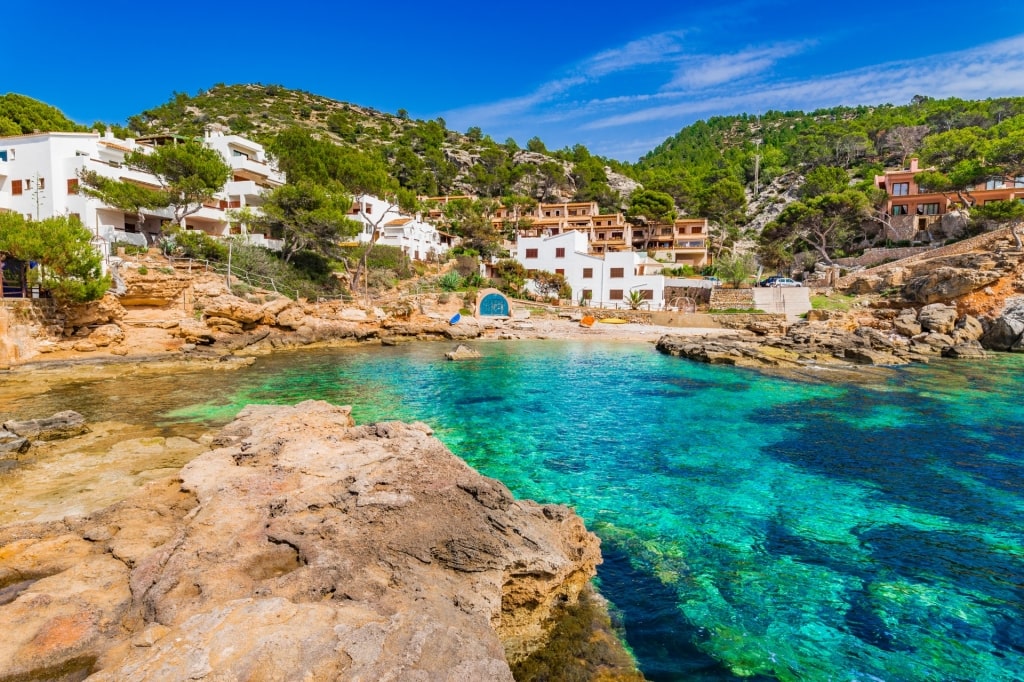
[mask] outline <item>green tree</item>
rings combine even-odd
[[[92,234],[76,217],[58,216],[38,221],[26,221],[18,214],[0,212],[0,252],[5,252],[20,260],[37,262],[38,266],[33,272],[37,285],[50,292],[55,299],[63,303],[79,303],[101,298],[110,287],[111,278],[102,272],[102,258],[92,245]]]
[[[200,210],[203,204],[222,188],[230,177],[231,171],[218,152],[203,146],[198,140],[190,140],[182,143],[166,144],[158,147],[149,153],[133,152],[126,157],[127,164],[154,175],[167,199],[167,204],[172,210],[174,224],[181,226],[186,217]]]
[[[535,272],[530,276],[533,282],[533,286],[539,295],[546,298],[567,298],[571,297],[571,288],[563,275],[540,270]]]
[[[157,209],[169,207],[171,198],[166,191],[152,189],[135,183],[117,180],[103,176],[92,170],[82,169],[78,176],[80,181],[78,192],[98,199],[107,205],[127,213],[136,214],[140,225],[145,219],[142,209]]]
[[[718,276],[731,284],[735,288],[739,288],[755,271],[755,265],[753,255],[749,253],[726,253],[715,262],[715,270]]]
[[[743,236],[742,226],[746,223],[747,202],[743,186],[732,177],[726,177],[714,183],[701,193],[699,205],[701,214],[711,222],[710,236],[714,251],[714,259],[719,258],[724,251],[732,248]]]
[[[842,192],[825,194],[789,204],[780,214],[778,218],[767,226],[761,236],[761,243],[766,246],[766,252],[792,251],[795,246],[805,246],[815,251],[827,263],[831,264],[834,251],[846,243],[869,214],[869,202],[863,193],[848,188]]]
[[[262,207],[263,215],[262,221],[283,240],[282,254],[286,263],[299,251],[310,251],[328,258],[338,255],[339,241],[356,235],[360,228],[359,223],[348,218],[353,199],[337,186],[326,187],[304,180],[273,189],[266,197]]]
[[[809,172],[801,189],[801,196],[808,198],[819,196],[823,194],[841,192],[849,186],[849,175],[845,169],[832,166],[819,166]]]
[[[1011,234],[1015,240],[1017,250],[1021,251],[1024,247],[1022,241],[1021,232],[1024,228],[1024,203],[1018,200],[1009,200],[1005,201],[991,201],[971,211],[971,218],[995,222],[999,224],[1004,224],[1010,227]]]
[[[518,297],[522,296],[526,280],[528,276],[526,268],[520,262],[513,259],[502,259],[495,264],[493,270],[497,283],[499,289],[509,295]]]

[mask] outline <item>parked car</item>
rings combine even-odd
[[[704,276],[702,280],[711,282],[714,287],[718,287],[722,285],[722,280],[715,276]]]
[[[777,275],[774,276],[770,276],[758,282],[756,286],[763,287],[767,287],[772,286],[775,281],[784,277]]]
[[[776,287],[802,287],[801,283],[787,277],[776,277],[771,283],[765,286]]]

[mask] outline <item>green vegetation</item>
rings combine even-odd
[[[94,171],[86,171],[80,174],[80,192],[97,198],[109,205],[129,213],[139,213],[144,209],[171,208],[174,225],[182,225],[185,218],[201,209],[203,204],[221,189],[230,176],[230,169],[217,152],[204,146],[196,139],[158,146],[151,153],[133,152],[125,158],[126,165],[153,174],[161,185],[159,190],[147,188],[127,180],[115,180],[100,175]]]
[[[0,250],[25,263],[34,262],[38,265],[28,271],[30,283],[49,292],[60,303],[79,303],[100,299],[111,285],[110,276],[102,273],[102,259],[91,243],[92,235],[76,217],[59,216],[38,221],[30,221],[15,213],[0,213]]]
[[[17,135],[40,132],[71,132],[84,131],[85,129],[69,119],[58,109],[26,96],[12,93],[0,96],[0,136]]]
[[[834,294],[828,296],[822,295],[812,295],[810,300],[813,309],[818,310],[828,310],[845,312],[850,310],[856,300],[856,296],[852,295]]]
[[[555,624],[547,646],[512,666],[513,678],[519,682],[539,682],[553,680],[571,682],[591,680],[638,682],[645,678],[635,670],[635,663],[618,641],[609,617],[598,601],[585,589],[576,604],[559,607],[554,615]]]
[[[725,309],[711,309],[707,312],[710,314],[766,314],[764,310],[753,308],[727,308]]]

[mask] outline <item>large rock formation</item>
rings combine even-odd
[[[0,621],[6,625],[0,648],[0,679],[91,679],[99,681],[221,679],[512,680],[509,665],[545,644],[552,614],[563,604],[575,601],[600,562],[598,542],[569,508],[514,500],[504,486],[473,471],[444,448],[423,424],[383,423],[354,427],[347,409],[311,401],[294,407],[249,407],[214,440],[218,448],[196,458],[174,479],[154,483],[132,498],[89,517],[0,528]]]

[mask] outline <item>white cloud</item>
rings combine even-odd
[[[602,52],[585,61],[582,66],[583,71],[588,77],[596,78],[637,67],[666,62],[672,60],[684,51],[682,40],[685,34],[681,30],[656,34],[632,41],[621,47]]]
[[[1024,69],[1019,68],[1024,59],[1024,35],[967,50],[906,61],[889,63],[804,81],[795,81],[751,87],[734,95],[698,98],[687,92],[663,93],[664,97],[682,100],[677,103],[660,105],[616,114],[595,120],[582,126],[587,129],[610,128],[684,117],[707,112],[750,111],[757,109],[806,109],[826,106],[907,102],[915,93],[936,97],[962,97],[966,98],[1020,95],[1024,90]]]
[[[809,43],[789,43],[762,48],[752,48],[739,53],[711,56],[697,56],[688,58],[676,73],[672,81],[665,86],[665,90],[681,89],[694,90],[730,82],[742,78],[763,72],[775,65],[780,59],[800,53]]]

